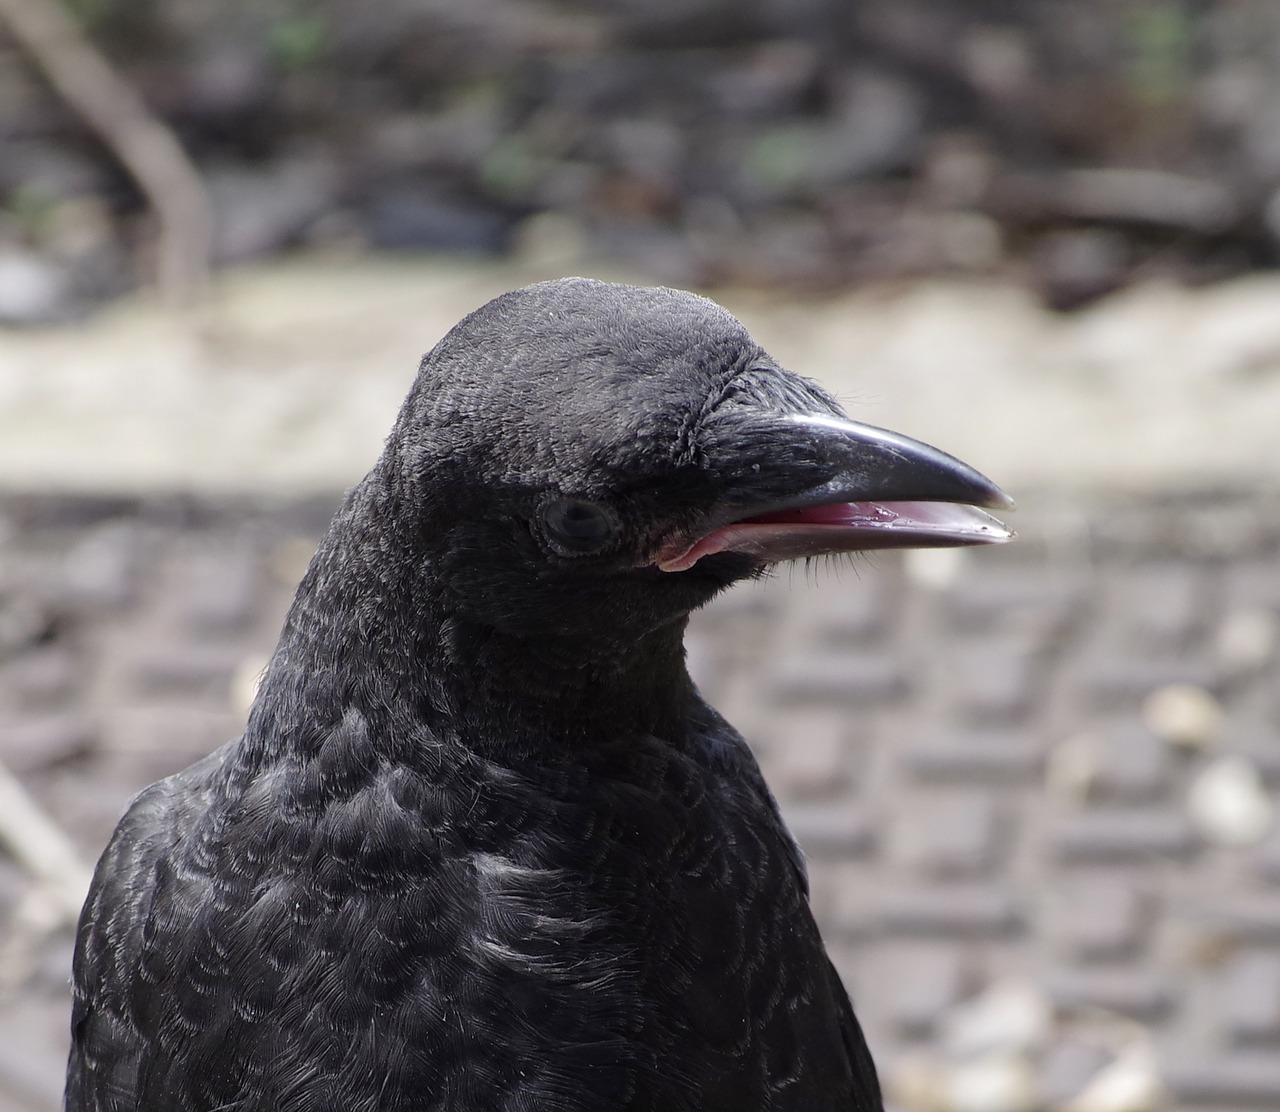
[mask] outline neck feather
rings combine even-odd
[[[247,740],[258,754],[307,752],[352,710],[370,722],[371,745],[389,744],[425,727],[435,739],[494,756],[504,753],[553,757],[600,739],[646,733],[680,743],[689,703],[696,697],[683,660],[684,616],[634,638],[584,643],[578,637],[511,634],[452,610],[427,557],[415,556],[407,537],[396,535],[397,508],[367,485],[353,492],[322,543],[298,591],[250,717]]]

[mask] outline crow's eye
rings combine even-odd
[[[610,542],[618,527],[617,519],[610,509],[597,503],[563,497],[549,503],[542,512],[546,532],[554,547],[564,555],[582,555],[600,551]]]

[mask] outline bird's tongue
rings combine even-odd
[[[1010,539],[1013,534],[997,519],[971,505],[940,502],[885,501],[836,503],[765,513],[718,528],[691,543],[675,541],[663,546],[654,561],[660,570],[671,572],[685,571],[706,556],[726,550],[759,556],[770,562],[823,554],[900,547],[938,547],[997,543]]]

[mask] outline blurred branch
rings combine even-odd
[[[0,1000],[19,987],[37,963],[41,946],[50,935],[76,923],[91,877],[69,837],[42,809],[4,765],[0,763],[0,842],[36,881],[15,909],[0,947]]]
[[[54,821],[31,797],[7,768],[0,763],[0,842],[39,885],[54,895],[62,912],[74,922],[88,890],[90,874],[70,839]]]
[[[198,302],[207,286],[213,215],[201,178],[171,130],[148,110],[133,89],[112,67],[56,0],[0,0],[0,16],[67,103],[94,129],[135,178],[157,214],[160,227],[157,279],[162,296],[173,305],[188,306]]]

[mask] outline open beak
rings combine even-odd
[[[1015,534],[983,509],[1013,509],[1013,501],[980,472],[940,450],[897,433],[826,414],[789,414],[744,419],[741,414],[711,437],[709,448],[718,496],[710,516],[690,535],[673,536],[660,545],[653,562],[663,572],[685,571],[706,556],[721,552],[743,553],[768,563],[818,555],[889,548],[962,546],[1005,542]]]

